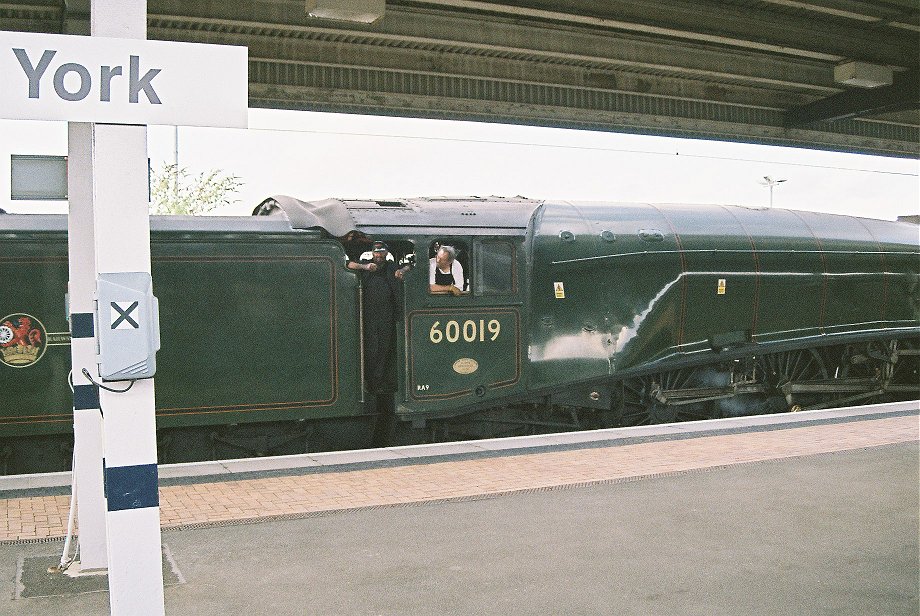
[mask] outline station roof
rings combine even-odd
[[[916,0],[605,0],[323,0],[148,0],[148,37],[154,39],[244,45],[249,46],[249,106],[503,122],[729,140],[914,157],[920,156],[920,10]],[[88,33],[89,0],[13,0],[0,3],[0,23],[4,29],[75,34]],[[310,17],[305,6],[379,6],[383,16],[368,25]]]

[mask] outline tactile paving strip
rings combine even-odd
[[[415,465],[225,481],[160,487],[161,524],[166,528],[249,520],[275,519],[324,512],[494,496],[525,491],[594,484],[687,471],[918,441],[918,420],[916,414],[881,419],[806,426],[763,432],[747,432],[623,445],[549,451],[510,456],[492,456]],[[64,535],[69,499],[65,496],[0,499],[0,542]]]

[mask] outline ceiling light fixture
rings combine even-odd
[[[383,17],[385,6],[385,0],[306,0],[306,12],[312,17],[368,24],[375,22]]]
[[[893,81],[893,71],[891,67],[863,62],[851,61],[834,66],[834,79],[836,83],[865,88],[874,88],[892,85]]]

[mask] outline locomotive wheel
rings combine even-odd
[[[780,393],[785,396],[786,402],[790,410],[793,406],[806,407],[821,400],[822,394],[794,394],[783,389],[793,384],[817,380],[825,380],[830,378],[826,367],[826,363],[818,351],[814,349],[804,349],[772,354],[764,356],[765,368],[769,379]]]
[[[894,385],[915,388],[920,386],[920,340],[914,339],[904,339],[897,341],[898,360],[894,367],[890,382]],[[903,391],[894,394],[896,400],[909,400],[916,399],[917,391]]]
[[[671,371],[627,379],[623,380],[617,415],[619,426],[636,426],[697,420],[714,418],[714,411],[711,402],[700,402],[681,404],[670,404],[662,400],[659,394],[663,391],[689,389],[700,386],[704,373],[698,368],[690,368]]]
[[[910,341],[893,341],[887,342],[873,341],[868,343],[855,346],[847,346],[843,352],[836,373],[841,378],[860,378],[884,380],[891,379],[894,365],[892,360],[899,348],[903,348]]]
[[[884,342],[880,341],[871,341],[863,344],[846,346],[840,354],[836,367],[833,371],[836,378],[853,380],[858,378],[875,385],[868,386],[874,389],[879,389],[892,380],[895,364],[885,358],[894,358],[893,354],[898,347],[897,341]],[[878,402],[891,401],[891,396],[887,394],[851,399],[859,392],[845,392],[836,397],[844,407],[849,404],[869,404]]]

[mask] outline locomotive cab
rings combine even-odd
[[[415,245],[433,256],[419,259],[413,272],[406,277],[404,322],[400,332],[401,360],[400,372],[401,378],[397,413],[405,419],[412,417],[417,425],[420,418],[453,413],[457,406],[487,405],[496,399],[510,395],[522,387],[523,324],[521,271],[525,266],[523,232],[496,234],[495,230],[478,227],[431,235],[417,236]],[[435,252],[439,246],[450,246],[456,253],[454,271],[456,276],[453,293],[432,288],[437,267]],[[434,285],[438,289],[445,285]]]
[[[520,397],[526,386],[526,316],[525,311],[528,228],[541,202],[520,198],[432,198],[392,201],[328,201],[309,203],[285,197],[272,197],[257,208],[255,214],[270,214],[282,210],[295,228],[320,228],[338,239],[355,230],[368,240],[385,241],[395,262],[413,267],[403,278],[397,337],[395,415],[418,426],[428,418],[444,417],[501,404],[503,400]],[[438,248],[449,246],[459,267],[453,293],[432,290],[431,279]],[[360,391],[368,409],[374,404],[372,392]]]

